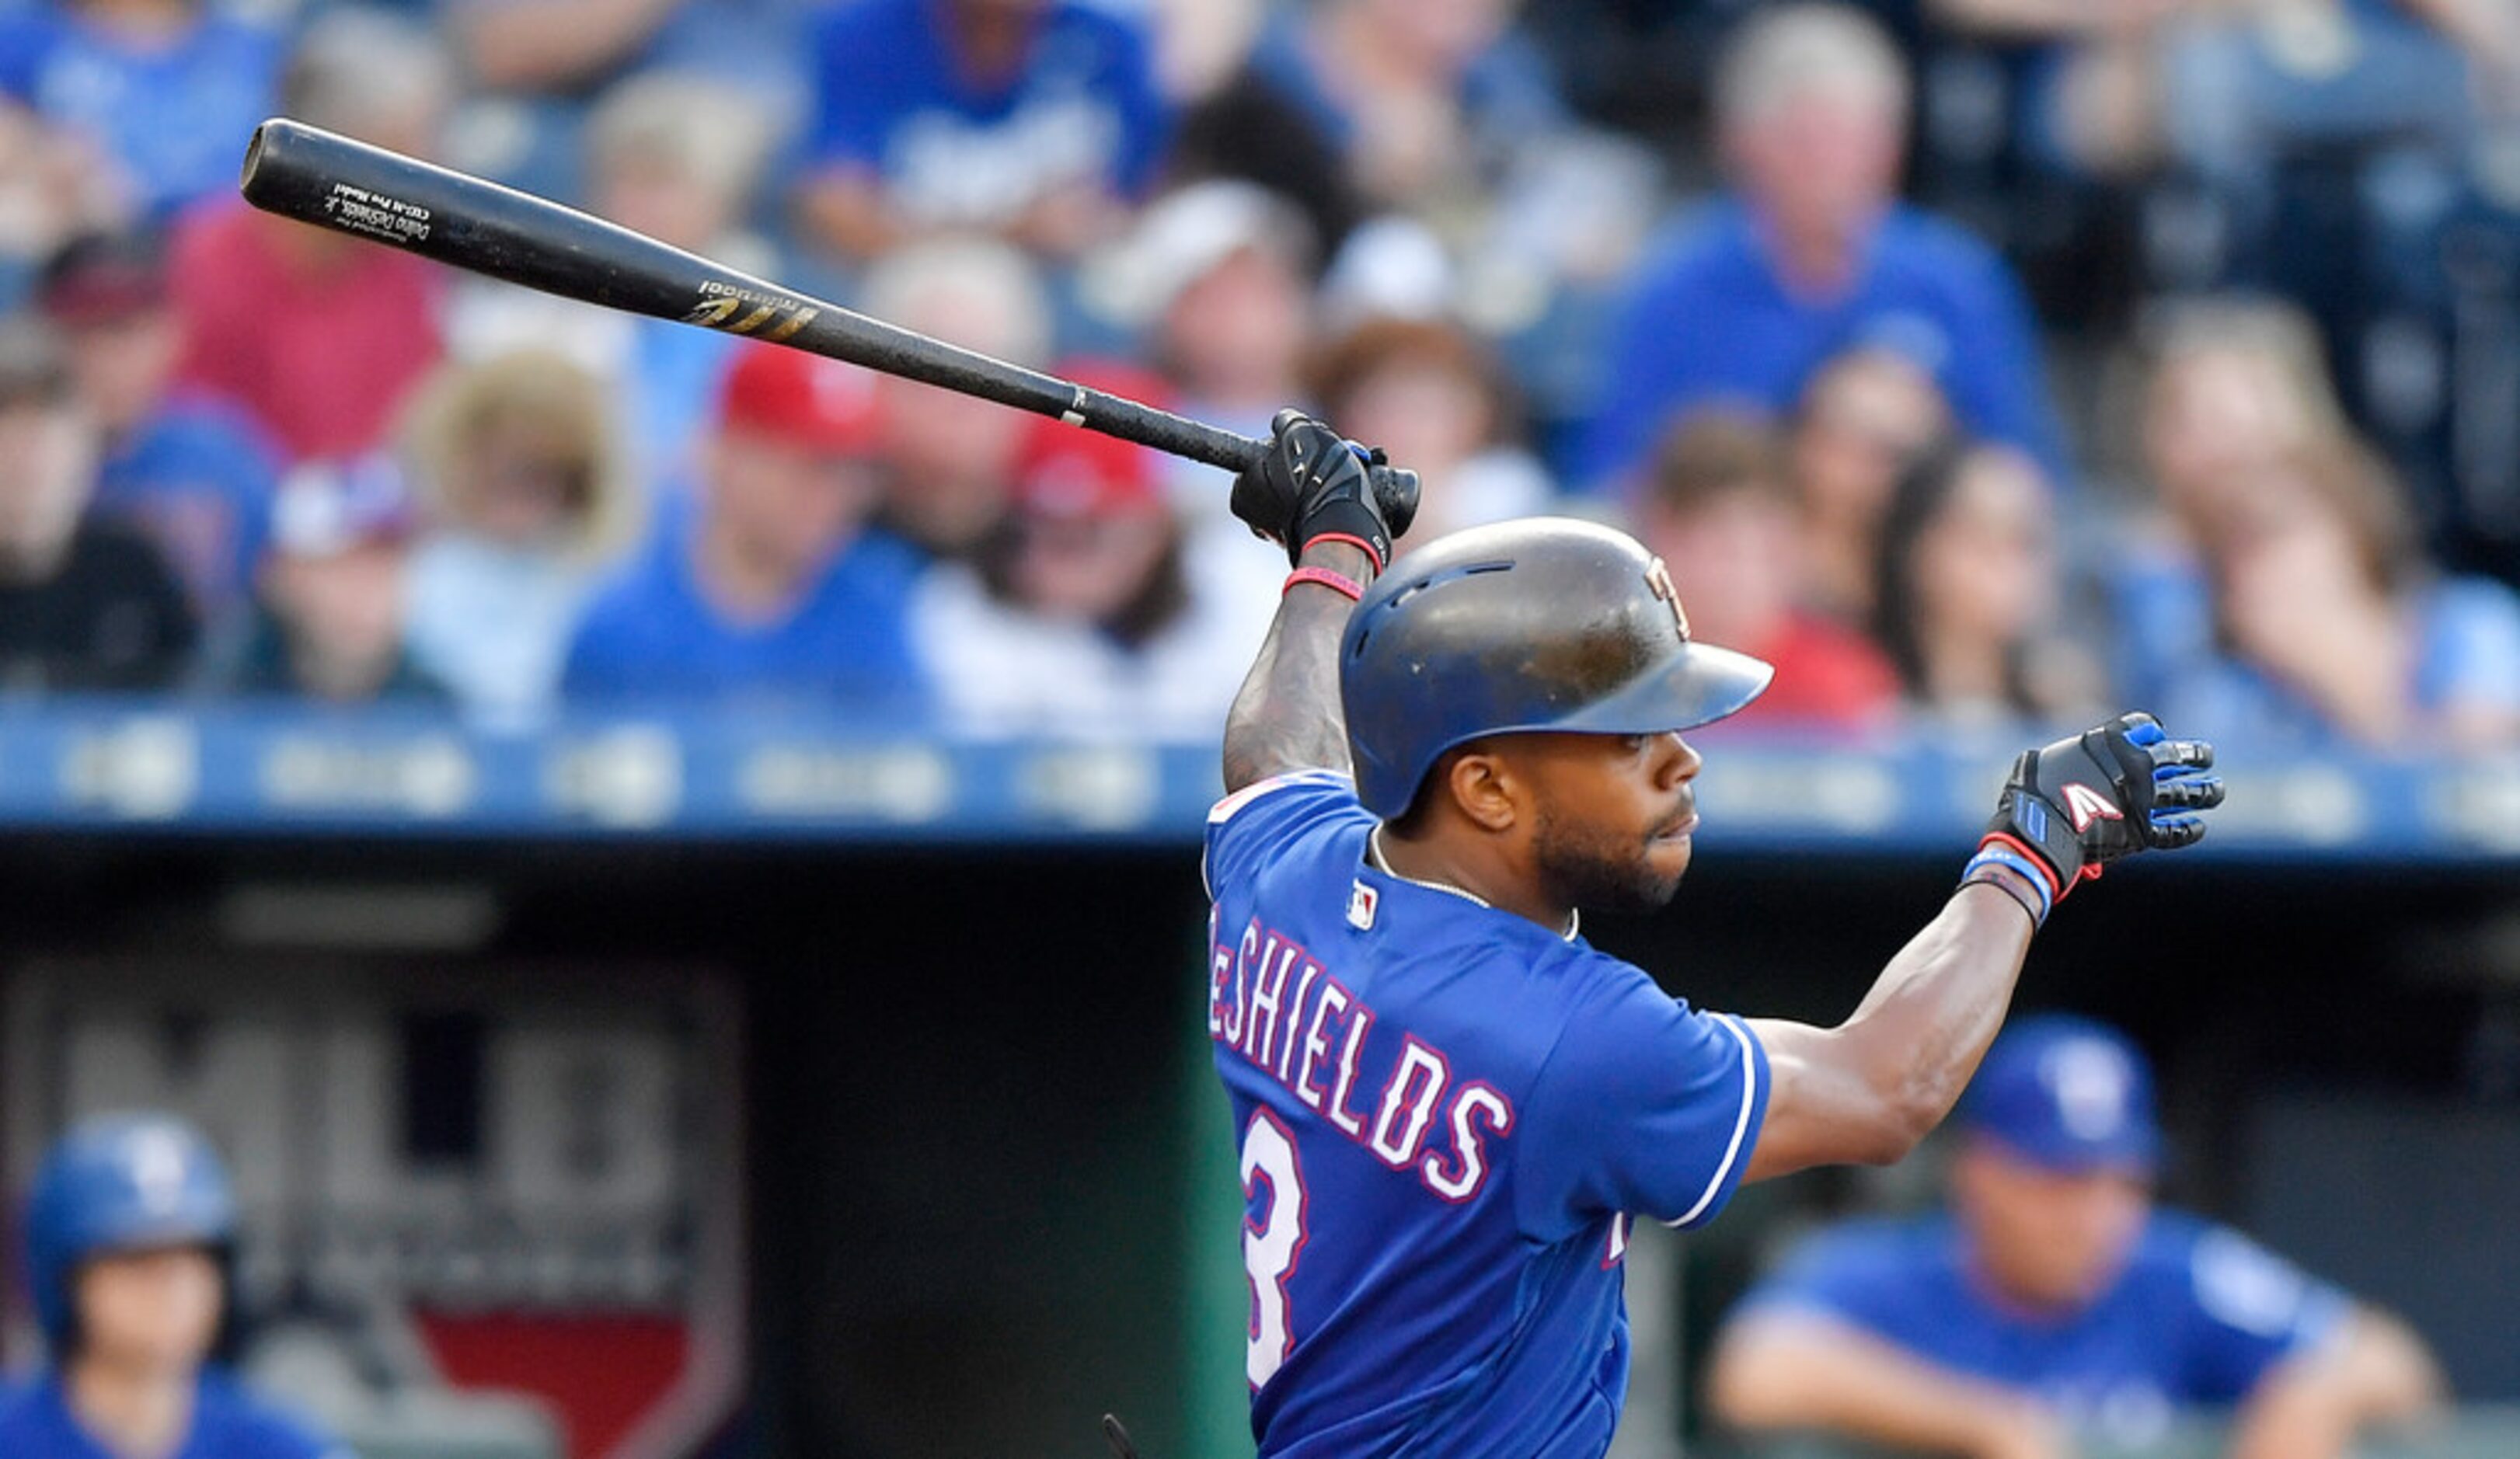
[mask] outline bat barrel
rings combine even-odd
[[[946,343],[760,280],[564,205],[284,118],[257,126],[244,160],[240,191],[256,208],[387,244],[470,271],[581,301],[785,344],[1043,415],[1237,472],[1260,460],[1268,444]]]

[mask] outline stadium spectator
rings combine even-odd
[[[806,174],[799,187],[799,217],[807,236],[849,259],[873,258],[922,236],[942,232],[991,232],[1052,259],[1070,259],[1118,229],[1153,180],[1169,128],[1146,38],[1131,21],[1074,0],[862,0],[829,10],[813,37],[814,113],[804,144]]]
[[[1253,80],[1282,98],[1342,159],[1347,182],[1371,208],[1402,210],[1429,220],[1484,213],[1516,160],[1572,124],[1542,56],[1509,29],[1516,6],[1508,0],[1324,0],[1313,6],[1282,10],[1254,46],[1249,63]]]
[[[94,508],[147,535],[183,580],[203,622],[215,623],[243,609],[251,597],[253,569],[264,541],[278,470],[272,446],[247,418],[222,403],[173,386],[182,334],[171,301],[161,238],[147,230],[77,238],[50,260],[37,285],[36,303],[63,337],[76,390],[105,440]]]
[[[579,614],[599,576],[632,541],[641,513],[637,493],[620,468],[604,382],[563,355],[522,348],[474,363],[448,366],[418,395],[405,435],[406,452],[428,510],[426,524],[409,567],[407,637],[417,662],[448,686],[463,706],[508,723],[532,718],[553,700]]]
[[[719,79],[689,71],[647,71],[608,87],[586,119],[584,138],[592,211],[676,246],[759,274],[777,273],[771,246],[744,226],[773,140],[771,114],[753,97]],[[649,490],[688,475],[691,454],[737,339],[721,332],[580,303],[474,276],[458,282],[447,315],[449,352],[466,359],[483,359],[527,346],[558,349],[600,376],[620,399],[619,423],[629,468]]]
[[[41,263],[81,233],[118,230],[127,225],[129,208],[116,190],[112,171],[87,140],[49,131],[37,115],[0,99],[0,309],[19,305]]]
[[[1709,1386],[1714,1412],[1736,1429],[1817,1431],[1908,1449],[2015,1459],[2060,1459],[2087,1442],[2132,1453],[2157,1446],[2182,1409],[2237,1407],[2229,1452],[2246,1459],[2338,1459],[2364,1424],[2419,1413],[2440,1401],[2440,1379],[2421,1342],[2401,1323],[2306,1275],[2237,1233],[2153,1203],[2153,1182],[2162,1157],[2149,1073],[2139,1052],[2116,1031],[2074,1016],[2046,1015],[2009,1024],[1979,1069],[1953,1121],[1963,1142],[1948,1166],[1948,1211],[1918,1217],[1860,1221],[1816,1235],[1732,1313],[1718,1340]]]
[[[592,599],[565,662],[563,692],[581,698],[675,697],[763,701],[853,701],[873,712],[898,714],[911,708],[916,686],[904,621],[905,604],[918,571],[918,553],[869,522],[878,497],[871,377],[857,368],[771,345],[745,345],[726,377],[712,433],[702,447],[697,487],[689,500],[673,502],[632,564]]]
[[[2053,631],[2059,576],[2051,491],[2029,457],[2006,445],[1948,443],[1929,451],[1905,471],[1883,515],[1877,550],[1872,635],[1898,672],[1910,714],[1925,726],[1961,730],[2049,726],[2090,711],[2101,688],[2096,668]]]
[[[563,128],[551,142],[566,144],[567,103],[599,93],[637,69],[659,68],[704,73],[722,84],[742,83],[784,130],[801,114],[807,78],[799,52],[804,22],[818,0],[433,0],[468,73],[484,92],[551,101],[561,109],[543,118]]]
[[[1769,690],[1739,716],[1761,726],[1799,725],[1839,731],[1885,728],[1899,707],[1900,680],[1880,651],[1860,635],[1801,606],[1801,545],[1782,443],[1776,429],[1761,417],[1710,409],[1679,421],[1658,448],[1639,511],[1640,538],[1663,558],[1689,608],[1692,636],[1741,649],[1776,666]]]
[[[2311,148],[2360,144],[2380,150],[2419,149],[2450,157],[2473,138],[2477,99],[2520,74],[2520,13],[2497,0],[2297,0],[2289,6],[2191,7],[2188,22],[2163,51],[2159,107],[2171,155],[2234,193],[2233,200],[2264,205],[2272,171],[2289,155]]]
[[[110,169],[116,192],[139,216],[161,221],[192,201],[233,191],[245,137],[272,111],[285,42],[281,34],[241,19],[237,8],[202,0],[69,0],[66,5],[19,8],[0,22],[0,98],[34,114],[51,133],[68,137]]]
[[[1384,318],[1367,321],[1329,342],[1312,367],[1309,394],[1323,406],[1323,418],[1353,439],[1372,442],[1421,475],[1421,499],[1416,520],[1401,540],[1406,547],[1460,528],[1547,510],[1552,497],[1552,485],[1538,461],[1514,442],[1515,412],[1500,364],[1483,344],[1457,327],[1439,322]]]
[[[1599,406],[1573,458],[1571,479],[1591,489],[1614,488],[1640,465],[1664,422],[1695,405],[1729,396],[1778,412],[1788,408],[1823,360],[1854,345],[1886,344],[1928,364],[1965,429],[2029,452],[2051,479],[2063,479],[2063,442],[2046,397],[2033,325],[2019,285],[1992,250],[1955,225],[1898,202],[1896,192],[1910,87],[1904,63],[1875,22],[1843,7],[1796,3],[1758,11],[1733,37],[1717,81],[1719,150],[1737,192],[1699,210],[1641,267],[1616,324]]]
[[[296,467],[283,480],[273,506],[271,545],[259,570],[259,607],[250,619],[206,653],[201,683],[208,691],[254,697],[302,698],[344,706],[385,701],[435,703],[449,698],[445,685],[418,666],[407,646],[405,602],[410,550],[418,519],[401,467],[381,452],[345,464],[315,463]]]
[[[274,1407],[229,1375],[219,1360],[222,1340],[236,1332],[239,1200],[218,1156],[199,1131],[169,1116],[130,1114],[94,1117],[69,1128],[45,1156],[29,1190],[22,1223],[25,1271],[48,1360],[23,1392],[0,1398],[0,1451],[18,1459],[320,1459],[346,1453],[296,1417]]]
[[[2295,455],[2360,450],[2333,387],[2316,325],[2298,307],[2265,298],[2216,297],[2181,303],[2152,320],[2146,341],[2151,362],[2137,443],[2157,508],[2130,517],[2100,566],[2114,632],[2114,679],[2131,702],[2160,703],[2171,672],[2214,656],[2214,617],[2201,555],[2245,497],[2238,489]]]
[[[1240,68],[1271,15],[1271,0],[1146,0],[1144,7],[1154,45],[1154,66],[1161,93],[1174,104],[1192,103],[1216,94]]]
[[[350,459],[383,444],[403,396],[431,369],[440,353],[437,274],[414,257],[340,234],[289,221],[233,201],[197,211],[179,227],[173,247],[173,293],[186,334],[181,378],[242,407],[263,426],[291,460]],[[381,15],[344,10],[312,22],[290,61],[283,82],[283,108],[293,117],[399,151],[428,155],[453,81],[443,52],[427,32]]]
[[[883,472],[882,525],[932,556],[949,559],[968,554],[990,536],[1007,512],[1012,474],[1025,424],[1022,415],[981,399],[883,375],[875,382]],[[1049,302],[1035,269],[1019,251],[998,240],[968,236],[912,243],[879,261],[868,274],[860,301],[865,310],[886,321],[1020,365],[1039,367],[1051,359],[1053,327]]]
[[[1932,17],[1949,32],[2004,46],[2020,56],[2016,82],[2022,89],[2012,117],[2025,153],[2037,165],[2071,177],[2121,178],[2148,171],[2162,155],[2163,78],[2160,65],[2180,28],[2206,7],[2197,0],[2136,0],[2089,5],[2041,0],[1927,0]]]
[[[1311,228],[1294,204],[1248,182],[1210,179],[1170,194],[1148,207],[1133,237],[1099,262],[1092,291],[1115,317],[1142,330],[1145,347],[1188,415],[1264,438],[1276,411],[1303,400],[1303,364],[1313,344],[1313,270],[1317,260]],[[1197,506],[1223,510],[1202,466],[1193,489]]]
[[[2143,456],[2161,502],[2188,534],[2209,534],[2230,483],[2293,451],[2344,439],[2352,428],[2333,391],[2316,325],[2298,307],[2272,299],[2222,297],[2173,305],[2155,324],[2149,340],[2153,363],[2141,427]]]
[[[2457,140],[2466,128],[2468,89],[2460,72],[2462,54],[2482,71],[2479,82],[2520,74],[2520,13],[2496,0],[2301,0],[2288,4],[2224,4],[2209,0],[2138,0],[2092,6],[2045,0],[1929,0],[1934,17],[1952,30],[2022,50],[2025,97],[2016,121],[2033,159],[2069,175],[2111,177],[2144,173],[2174,153],[2192,166],[2265,165],[2292,144],[2358,136],[2405,143],[2430,130],[2437,140]]]
[[[1858,348],[1834,357],[1817,371],[1803,392],[1788,425],[1791,472],[1802,514],[1806,602],[1843,624],[1864,625],[1870,619],[1880,520],[1905,466],[1953,429],[1949,407],[1929,373],[1897,349]]]
[[[2520,596],[2492,579],[2438,577],[2424,560],[2401,492],[2375,455],[2348,441],[2291,453],[2236,485],[2224,526],[2207,541],[2207,570],[2223,655],[2182,666],[2164,690],[2163,712],[2237,742],[2262,744],[2338,738],[2380,750],[2412,745],[2475,750],[2520,743]]]
[[[1273,605],[1266,597],[1230,591],[1190,571],[1190,538],[1166,505],[1159,462],[1151,451],[1116,439],[1037,418],[1028,428],[1013,513],[1005,532],[972,562],[944,565],[922,581],[912,607],[913,639],[950,726],[982,735],[1040,733],[1093,737],[1119,734],[1200,740],[1218,730],[1242,677],[1240,654],[1258,649]],[[1142,398],[1155,396],[1153,380],[1103,368],[1079,373],[1088,382]]]
[[[0,690],[159,688],[171,683],[187,662],[198,637],[198,624],[177,579],[148,540],[116,524],[81,518],[96,487],[101,432],[76,395],[64,350],[48,330],[29,320],[0,323]]]

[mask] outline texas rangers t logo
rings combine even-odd
[[[1643,576],[1654,597],[1669,603],[1682,641],[1689,640],[1689,628],[1674,582],[1662,558],[1653,557]]]

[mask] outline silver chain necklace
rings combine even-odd
[[[1381,849],[1379,841],[1381,827],[1378,823],[1369,834],[1368,861],[1377,870],[1400,881],[1462,898],[1481,907],[1493,909],[1493,905],[1475,894],[1453,884],[1414,877],[1398,872],[1390,865]],[[1568,924],[1560,936],[1571,943],[1577,936],[1580,926],[1580,908],[1570,908]]]

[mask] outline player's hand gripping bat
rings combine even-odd
[[[798,293],[556,202],[291,120],[277,117],[256,128],[244,161],[241,191],[250,203],[267,211],[398,247],[446,264],[584,302],[724,331],[819,354],[1039,414],[1238,473],[1260,463],[1273,445],[980,354]]]

